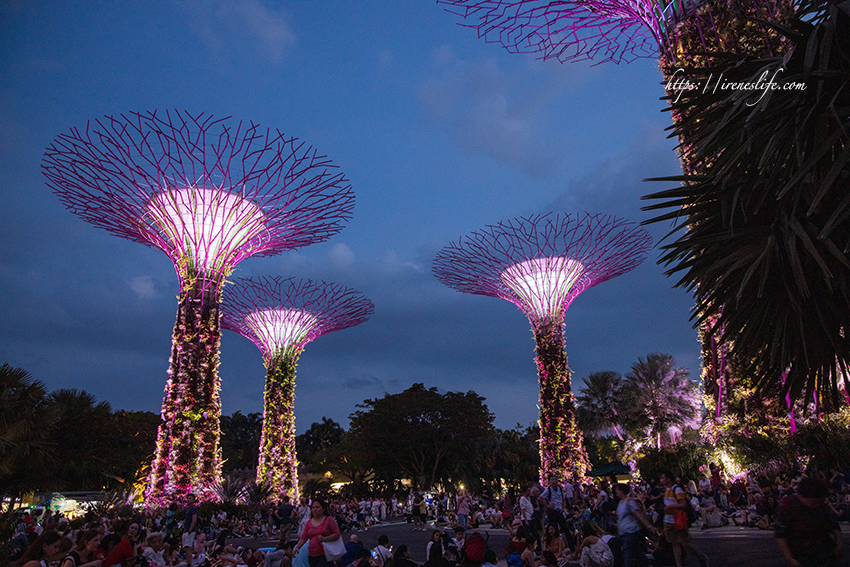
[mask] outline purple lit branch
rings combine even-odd
[[[501,298],[514,303],[533,321],[559,312],[562,317],[573,300],[583,291],[597,284],[632,270],[645,259],[653,243],[647,232],[631,222],[604,215],[575,215],[550,213],[502,222],[463,238],[440,251],[434,263],[434,274],[446,285],[458,291]]]
[[[498,297],[514,303],[528,316],[534,333],[540,393],[540,482],[548,482],[550,475],[560,482],[567,478],[580,478],[586,473],[589,462],[575,418],[571,379],[564,347],[564,316],[571,302],[584,290],[633,269],[645,259],[652,245],[650,234],[632,222],[604,215],[574,216],[551,213],[499,223],[461,239],[443,249],[436,257],[433,268],[436,277],[448,286],[462,292]]]
[[[335,171],[329,160],[302,142],[278,131],[201,114],[152,111],[103,118],[57,137],[46,151],[42,166],[48,184],[73,213],[112,234],[164,250],[169,255],[180,278],[180,293],[160,427],[146,495],[147,505],[156,506],[184,503],[191,492],[206,500],[215,499],[221,470],[219,350],[220,338],[219,304],[223,282],[238,262],[249,256],[273,254],[325,240],[338,232],[353,210],[353,193],[343,174]]]
[[[329,160],[304,143],[279,131],[202,114],[152,111],[103,118],[59,136],[47,149],[42,167],[50,185],[65,205],[81,218],[113,234],[164,250],[176,265],[189,261],[190,268],[212,279],[248,256],[269,255],[325,240],[340,231],[353,210],[353,193],[343,174],[335,171]]]
[[[253,341],[263,353],[267,373],[264,397],[264,414],[256,482],[269,484],[277,501],[286,495],[293,499],[298,497],[298,482],[294,417],[295,383],[297,361],[306,344],[323,334],[351,327],[366,321],[374,311],[374,304],[360,293],[340,285],[322,282],[268,277],[253,279],[240,279],[224,291],[222,322],[224,327],[240,334]]]
[[[302,350],[306,344],[325,334],[358,325],[366,321],[374,312],[374,304],[359,292],[338,284],[276,277],[261,277],[256,279],[240,278],[225,289],[223,303],[222,326],[247,338],[256,344],[266,358],[272,357],[279,351],[291,348]]]
[[[673,56],[678,42],[678,25],[689,19],[696,27],[703,48],[707,46],[706,39],[716,33],[710,13],[705,18],[699,15],[702,0],[437,0],[451,7],[446,9],[473,23],[463,25],[476,28],[479,36],[489,42],[500,43],[511,53],[541,53],[544,59],[555,58],[562,62],[573,60],[628,62],[641,57]],[[771,21],[775,15],[777,0],[751,0],[749,3],[764,9],[763,16]]]

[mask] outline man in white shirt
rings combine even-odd
[[[540,497],[540,503],[544,508],[547,524],[557,525],[562,533],[566,533],[566,523],[564,513],[566,495],[566,491],[557,482],[555,475],[550,475],[548,479],[548,486],[543,492]]]

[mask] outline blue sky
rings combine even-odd
[[[46,185],[40,170],[43,151],[57,135],[97,117],[133,110],[178,109],[255,122],[297,136],[327,155],[350,178],[356,197],[354,216],[345,229],[327,242],[269,258],[242,261],[233,276],[276,275],[325,279],[358,289],[375,302],[376,314],[362,326],[323,336],[307,346],[298,365],[296,418],[299,431],[326,415],[346,424],[357,403],[420,382],[446,390],[474,390],[486,398],[500,428],[536,421],[537,387],[532,339],[526,317],[507,301],[453,292],[430,274],[431,261],[439,250],[457,237],[504,219],[547,211],[607,213],[642,221],[640,196],[668,186],[641,179],[679,173],[674,142],[665,138],[670,119],[656,62],[650,58],[622,65],[540,61],[533,55],[512,55],[458,24],[460,19],[430,2],[243,2],[0,2],[0,326],[0,361],[24,368],[51,388],[84,388],[119,409],[159,411],[167,370],[178,282],[170,261],[162,252],[109,235],[68,213]],[[627,372],[634,361],[650,352],[667,352],[698,376],[700,348],[689,318],[692,299],[656,266],[657,249],[639,269],[586,291],[571,306],[566,319],[567,350],[576,390],[587,373],[605,370]],[[261,411],[265,372],[259,350],[246,338],[224,331],[221,364],[223,413]],[[669,227],[649,227],[657,241]]]

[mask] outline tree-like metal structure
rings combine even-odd
[[[500,43],[509,51],[540,53],[544,59],[555,58],[562,62],[576,60],[612,61],[617,63],[643,57],[659,57],[661,70],[667,81],[669,99],[678,101],[682,93],[674,90],[670,79],[683,68],[708,68],[724,60],[724,54],[744,55],[759,58],[782,56],[791,42],[780,29],[791,21],[795,13],[794,0],[437,0],[450,6],[448,10],[460,15],[488,41]],[[724,331],[723,318],[708,313],[722,310],[722,306],[707,310],[698,298],[694,316],[699,318],[703,365],[702,376],[719,417],[725,392],[734,380],[733,369],[741,367],[741,361],[731,357],[732,343]],[[686,128],[678,130],[683,171],[687,175],[704,175],[709,164],[693,158],[690,138]],[[683,110],[674,104],[672,115],[677,126],[684,121]],[[715,69],[714,77],[721,76],[726,69]],[[695,239],[694,246],[699,247],[703,239]],[[697,294],[708,295],[708,291],[702,288]],[[706,73],[703,79],[710,80],[712,73]]]
[[[149,506],[184,502],[190,491],[213,500],[213,486],[220,480],[220,382],[218,374],[220,334],[219,306],[224,281],[239,261],[250,256],[266,256],[325,240],[340,231],[353,210],[354,198],[349,182],[326,158],[298,139],[258,125],[198,114],[151,111],[109,116],[58,136],[47,149],[42,166],[48,184],[72,212],[117,236],[160,249],[171,258],[180,281],[179,302],[158,438],[146,496]]]
[[[465,237],[443,249],[434,260],[433,272],[440,281],[458,291],[501,298],[515,304],[529,317],[536,344],[536,357],[540,390],[540,436],[541,478],[544,482],[552,473],[560,480],[584,476],[588,463],[581,436],[576,424],[574,400],[564,342],[565,313],[575,298],[590,287],[632,270],[644,261],[652,245],[652,239],[644,229],[626,220],[604,215],[547,214],[505,221]]]
[[[374,304],[361,293],[338,284],[271,277],[239,280],[225,290],[222,311],[222,326],[251,340],[261,350],[267,371],[264,399],[264,414],[256,482],[269,484],[276,500],[287,494],[292,500],[298,497],[298,485],[294,414],[295,384],[297,362],[307,343],[325,334],[355,326],[365,322],[374,311]]]
[[[754,49],[753,37],[761,35],[768,48],[778,35],[767,26],[750,23],[746,34],[742,33],[743,16],[756,16],[768,22],[783,21],[791,8],[791,0],[751,0],[743,1],[709,0],[437,0],[470,23],[486,41],[500,44],[512,53],[540,53],[544,59],[555,58],[562,62],[583,60],[629,62],[642,57],[662,57],[663,62],[672,63],[720,48],[731,51]]]

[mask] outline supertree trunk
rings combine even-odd
[[[284,495],[288,495],[292,501],[296,501],[298,496],[297,460],[295,442],[295,421],[294,410],[296,369],[298,359],[303,349],[290,348],[279,352],[270,360],[266,359],[267,375],[264,399],[264,415],[256,482],[270,484],[275,499],[279,500]]]
[[[148,505],[155,506],[173,502],[184,503],[187,495],[193,492],[203,500],[214,498],[213,488],[221,479],[220,426],[220,380],[218,374],[220,340],[221,336],[219,307],[220,295],[219,287],[199,278],[181,294],[173,336],[169,375],[162,407],[162,421],[159,428],[156,451],[152,465],[147,498]]]
[[[574,400],[571,388],[571,377],[564,345],[564,324],[547,318],[536,323],[533,330],[536,344],[536,354],[540,391],[540,454],[541,466],[540,479],[544,484],[551,473],[561,482],[569,478],[582,478],[588,469],[588,459],[583,443],[583,437],[576,424]]]

